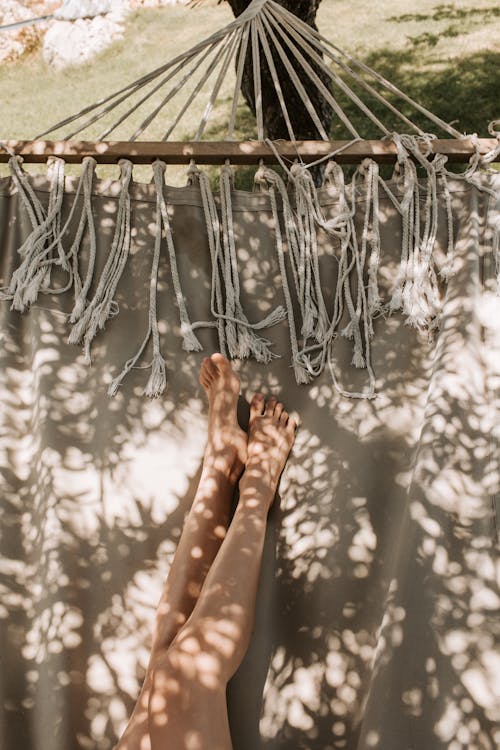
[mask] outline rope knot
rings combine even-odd
[[[154,174],[158,175],[161,177],[165,174],[166,168],[166,163],[160,160],[161,159],[157,159],[153,162],[152,166]]]
[[[309,174],[306,165],[296,162],[290,167],[290,176],[292,180],[297,180],[304,176],[305,174]]]
[[[123,182],[128,182],[131,178],[132,174],[133,166],[132,162],[126,159],[120,159],[118,163],[120,170],[120,177]]]
[[[370,176],[372,171],[374,162],[369,158],[365,158],[361,163],[358,169],[359,173],[365,177]]]
[[[265,187],[267,184],[266,168],[264,164],[261,163],[258,168],[254,176],[254,184],[260,186]]]
[[[389,135],[387,140],[390,140],[395,144],[397,152],[397,162],[399,165],[403,165],[409,161],[409,155],[407,150],[403,144],[402,136],[395,132],[394,132]]]

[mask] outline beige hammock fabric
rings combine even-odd
[[[353,342],[339,333],[332,341],[330,365],[307,384],[298,382],[291,361],[289,321],[283,318],[263,332],[275,355],[266,365],[247,358],[236,365],[242,384],[242,420],[249,397],[256,389],[279,396],[303,421],[269,521],[254,633],[248,656],[227,690],[234,750],[446,750],[492,750],[496,745],[498,658],[493,654],[499,597],[495,586],[496,502],[499,496],[500,306],[495,277],[494,237],[500,217],[500,176],[477,175],[479,185],[495,187],[497,199],[462,180],[448,180],[454,219],[454,267],[439,284],[442,306],[434,335],[409,325],[402,311],[388,312],[401,264],[401,217],[385,192],[379,196],[380,263],[376,278],[381,302],[374,317],[371,352],[376,398],[351,398],[338,391],[367,394],[368,369],[352,367]],[[194,329],[203,351],[185,353],[168,243],[158,245],[156,185],[130,184],[131,245],[105,326],[93,339],[90,367],[79,347],[66,343],[75,299],[72,289],[57,295],[39,294],[24,315],[1,301],[1,493],[2,535],[0,565],[2,644],[0,745],[8,750],[104,750],[112,748],[134,704],[146,666],[153,614],[199,475],[206,428],[206,405],[196,378],[201,359],[220,347],[217,327]],[[231,193],[241,306],[249,322],[258,321],[286,306],[274,215],[269,193]],[[189,320],[216,322],[211,311],[212,265],[201,191],[196,184],[165,191],[179,279]],[[160,398],[149,400],[142,395],[152,371],[132,368],[111,399],[106,390],[143,341],[150,321],[150,292],[155,250],[159,248],[156,322],[167,385]],[[0,182],[0,283],[6,288],[20,262],[18,250],[33,229],[25,207],[10,178]],[[92,191],[97,256],[89,300],[111,251],[122,189],[118,183],[95,182]],[[340,242],[318,227],[318,268],[329,315],[337,288]],[[438,190],[439,224],[433,253],[445,264],[448,241],[446,195]],[[340,210],[338,192],[332,187],[318,191],[324,216],[333,220]],[[89,262],[89,231],[86,227],[78,254],[83,281]],[[42,177],[29,180],[45,207],[49,201],[49,182]],[[359,191],[355,221],[357,236],[362,238],[365,192]],[[68,177],[61,211],[65,221],[77,182]],[[154,329],[137,366],[149,365],[154,357]],[[51,282],[62,287],[68,276],[54,267]],[[290,255],[282,213],[279,208],[286,263]],[[297,321],[302,313],[292,284],[290,293]],[[355,273],[347,276],[355,304],[358,298]],[[352,322],[344,306],[338,332]],[[79,226],[75,215],[67,234],[73,238]],[[364,266],[364,285],[370,287],[369,265]],[[400,186],[390,183],[395,196],[402,197]]]

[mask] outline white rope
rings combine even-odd
[[[151,338],[153,345],[153,356],[151,364],[151,373],[147,384],[144,390],[144,395],[153,398],[161,396],[166,386],[166,363],[161,353],[157,311],[157,297],[158,275],[162,235],[162,200],[164,173],[166,165],[157,159],[153,164],[153,171],[156,190],[156,231],[150,280],[148,326],[146,334],[136,354],[126,362],[121,371],[112,381],[108,389],[108,395],[114,396],[126,376],[137,364]]]
[[[27,174],[23,171],[22,166],[23,161],[22,157],[15,156],[10,159],[8,164],[11,175],[22,202],[28,214],[33,230],[40,226],[46,218],[46,211],[36,195],[31,185]]]
[[[276,4],[273,0],[269,0],[269,8],[285,18],[299,31],[307,38],[316,39],[321,45],[322,52],[338,62],[330,53],[328,48],[333,49],[348,60],[354,65],[377,80],[383,87],[392,93],[397,95],[427,117],[431,121],[439,127],[450,134],[455,138],[459,138],[463,135],[447,123],[419,104],[378,73],[363,63],[357,60],[333,43],[327,39],[321,34],[290,12],[281,6]]]
[[[258,35],[256,22],[252,20],[250,30],[252,54],[254,90],[254,98],[257,127],[257,136],[260,141],[264,140],[264,129],[262,95],[261,76],[260,57]]]
[[[291,80],[321,137],[324,140],[329,140],[328,136],[317,112],[299,77],[290,62],[282,46],[272,31],[271,27],[267,22],[267,17],[263,16],[264,23],[269,36],[272,40],[276,50]]]
[[[10,162],[21,198],[30,216],[33,230],[18,250],[19,254],[23,259],[19,267],[13,272],[8,289],[1,294],[3,298],[12,299],[12,308],[21,312],[36,301],[39,292],[44,282],[48,285],[50,281],[50,267],[56,262],[69,272],[69,267],[60,242],[60,217],[64,191],[64,160],[55,158],[48,169],[51,182],[49,193],[49,204],[46,214],[25,176],[20,169],[17,159],[13,158]],[[57,247],[59,258],[55,262],[52,257],[53,246]]]
[[[195,141],[200,140],[205,129],[212,111],[220,89],[224,80],[238,43],[238,35],[234,33],[231,42],[228,46],[225,58],[223,60],[218,76],[201,120],[199,128],[195,137]]]
[[[198,60],[167,94],[138,127],[131,136],[130,140],[134,142],[172,98],[181,90],[184,85],[198,68],[202,66],[207,58],[211,53],[222,41],[217,41],[209,45]],[[158,91],[162,88],[181,71],[185,70],[186,66],[194,59],[200,55],[203,50],[198,50],[195,55],[187,55],[185,60],[181,62],[163,78],[144,96],[124,113],[119,119],[115,121],[104,131],[99,135],[99,141],[105,138]],[[126,94],[118,103],[129,97]]]
[[[248,45],[250,28],[248,24],[243,27],[242,37],[240,44],[236,75],[236,80],[234,89],[232,105],[227,134],[227,139],[232,140],[234,136],[234,131],[238,105],[241,94],[241,89],[244,67]]]
[[[16,158],[16,155],[14,151],[10,147],[6,141],[0,140],[0,149],[2,149],[8,153],[10,157]]]
[[[291,41],[291,36],[297,37],[292,26],[286,22],[279,13],[269,13],[268,17],[274,27],[277,31],[292,54],[298,61],[316,88],[330,105],[339,118],[346,126],[351,134],[360,138],[358,131],[327,88],[301,52]],[[363,103],[347,86],[342,79],[330,70],[319,56],[315,54],[314,50],[306,45],[302,39],[302,46],[313,58],[323,72],[367,114],[384,133],[388,132],[384,125],[367,109]],[[276,46],[280,45],[273,33],[272,37]]]
[[[235,29],[222,44],[221,54],[216,54],[211,62],[206,68],[202,76],[195,86],[184,104],[163,136],[161,141],[167,141],[184,114],[189,108],[197,96],[204,86],[214,70],[220,62],[227,49],[235,46],[234,42],[237,32]]]
[[[73,326],[68,339],[69,343],[77,343],[83,340],[85,362],[91,364],[90,348],[92,342],[98,331],[103,329],[108,319],[118,314],[118,305],[113,298],[118,284],[124,270],[129,253],[131,240],[130,227],[130,196],[129,191],[133,166],[131,162],[126,160],[120,160],[119,164],[121,172],[120,176],[121,188],[118,201],[115,230],[109,254],[93,298]]]
[[[264,181],[268,184],[274,223],[276,242],[276,246],[286,306],[293,366],[295,377],[298,384],[308,383],[310,379],[306,369],[299,360],[299,353],[293,304],[288,281],[282,237],[276,195],[277,188],[282,202],[286,231],[290,240],[289,227],[289,219],[291,215],[291,210],[285,184],[276,172],[261,166],[254,179],[258,182]]]
[[[494,120],[489,123],[488,128],[488,132],[493,136],[497,138],[497,145],[493,148],[486,154],[481,157],[481,165],[487,165],[493,162],[498,161],[498,157],[500,157],[500,130],[496,130],[496,127],[500,126],[500,120]]]
[[[296,140],[280,82],[274,62],[271,51],[261,19],[257,16],[255,23],[258,33],[259,38],[261,42],[277,96],[285,121],[290,140],[292,141]]]
[[[103,109],[102,114],[105,114],[141,88],[171,68],[177,66],[180,71],[185,67],[186,61],[191,59],[208,47],[215,45],[226,38],[229,32],[242,24],[236,19],[224,28],[219,30],[187,51],[178,55],[166,63],[106,97],[84,108],[75,114],[62,120],[36,136],[37,140],[79,119],[90,112],[95,110],[104,105],[109,105]],[[78,133],[96,121],[92,119],[82,124],[74,134]],[[126,93],[124,97],[113,102],[119,95]],[[97,115],[96,119],[100,119],[101,115]]]
[[[325,62],[321,55],[325,55],[373,96],[394,114],[413,129],[420,133],[424,132],[353,71],[344,61],[324,47],[313,34],[307,32],[312,28],[306,25],[298,31],[294,24],[287,20],[287,16],[279,12],[269,15],[275,18],[275,23],[280,34],[291,49],[295,50],[296,55],[301,53],[290,42],[291,37],[296,40],[304,53],[307,53],[310,57],[335,85],[340,88],[377,127],[384,133],[388,133],[386,126],[379,120],[339,75],[334,72]],[[331,93],[325,86],[301,54],[300,57],[305,61],[311,79],[333,109],[345,123],[350,131],[355,127],[345,122],[346,115],[341,111]],[[278,22],[283,24],[283,29],[279,28]],[[281,6],[277,6],[282,10]]]
[[[446,174],[443,168],[448,158],[443,156],[442,163],[442,167],[438,170],[438,175],[441,181],[445,202],[446,217],[448,241],[447,243],[446,262],[439,271],[439,275],[444,281],[448,281],[455,273],[455,245],[454,238],[453,215],[451,196],[449,188]]]
[[[373,398],[375,394],[375,378],[371,362],[371,349],[370,342],[373,314],[381,309],[376,278],[380,256],[378,231],[378,193],[371,198],[372,212],[377,212],[372,218],[372,237],[366,236],[366,241],[370,240],[372,250],[368,269],[369,283],[368,296],[364,287],[363,272],[354,223],[356,182],[354,174],[352,188],[353,198],[351,207],[347,204],[342,169],[332,161],[325,170],[328,176],[332,175],[339,188],[339,210],[330,220],[325,218],[311,177],[304,164],[294,164],[290,170],[282,163],[289,175],[296,191],[296,211],[292,212],[286,189],[275,173],[262,167],[257,177],[269,181],[273,214],[277,211],[275,200],[276,189],[281,195],[283,206],[283,216],[294,283],[303,320],[315,312],[317,318],[322,318],[321,335],[314,335],[314,342],[308,343],[314,328],[307,323],[302,327],[303,345],[298,344],[289,284],[280,249],[282,245],[281,231],[275,216],[275,223],[278,227],[277,248],[290,327],[290,340],[297,382],[305,382],[321,373],[328,363],[335,388],[343,395],[356,398]],[[350,334],[354,340],[353,364],[367,368],[369,383],[367,391],[350,393],[341,388],[335,375],[331,360],[332,350],[344,309],[347,309],[350,319]],[[319,271],[315,224],[319,226],[341,243],[337,285],[335,291],[332,316],[330,320],[324,302]],[[357,276],[360,305],[359,314],[355,309],[350,290],[349,278],[355,269]],[[377,167],[371,169],[370,190],[377,186]],[[361,332],[363,327],[364,344]],[[370,297],[370,278],[372,291]]]
[[[215,319],[219,338],[219,350],[223,355],[227,356],[224,315],[224,303],[222,290],[221,277],[223,270],[220,230],[220,224],[215,203],[208,176],[203,172],[192,162],[188,173],[198,181],[201,195],[212,266],[211,281],[211,312]]]
[[[82,176],[81,183],[83,187],[84,199],[84,207],[75,239],[67,256],[73,258],[73,269],[75,302],[70,317],[70,322],[74,323],[80,318],[87,303],[87,297],[93,277],[97,248],[96,231],[91,202],[93,181],[95,174],[96,161],[90,157],[86,157],[82,164]],[[80,246],[86,226],[88,227],[89,243],[89,257],[85,279],[82,286],[78,265],[78,256],[77,251]],[[77,192],[73,205],[77,202]]]
[[[221,210],[224,256],[224,282],[226,298],[226,338],[230,356],[244,359],[252,355],[257,361],[267,363],[277,355],[270,351],[270,341],[256,335],[255,331],[270,327],[278,323],[286,317],[286,312],[280,304],[267,317],[256,323],[250,323],[244,313],[240,299],[240,287],[232,209],[231,187],[232,175],[230,164],[226,164],[222,169],[220,179],[221,201]]]
[[[158,196],[159,194],[161,215],[165,232],[169,257],[171,274],[175,297],[179,311],[180,319],[181,334],[183,339],[183,348],[187,351],[201,351],[203,347],[194,333],[192,325],[187,311],[185,299],[181,287],[180,279],[177,264],[176,254],[172,231],[164,192],[164,183],[161,162],[158,161],[154,163],[154,180]]]

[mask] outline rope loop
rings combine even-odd
[[[491,150],[486,154],[482,156],[480,162],[482,166],[486,166],[493,162],[498,161],[498,157],[500,156],[500,130],[495,130],[496,126],[500,126],[500,119],[497,119],[490,122],[488,126],[488,132],[493,136],[497,138],[497,145]]]
[[[11,157],[19,159],[22,161],[22,157],[16,157],[16,154],[5,141],[0,140],[0,149],[2,149],[8,153]]]
[[[187,172],[188,180],[189,180],[193,177],[198,178],[199,176],[200,171],[194,159],[191,159],[188,167]]]

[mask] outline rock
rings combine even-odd
[[[45,36],[43,44],[43,57],[46,63],[57,69],[61,69],[67,66],[81,64],[93,58],[123,36],[124,28],[124,12],[120,9],[104,15],[99,15],[91,19],[78,19],[74,21],[57,20],[52,23]]]
[[[111,0],[63,0],[62,6],[54,12],[54,17],[60,20],[74,20],[82,18],[91,18],[101,14],[109,13],[112,8]]]
[[[45,24],[29,25],[14,29],[0,32],[0,64],[13,61],[25,54],[38,47],[47,27],[46,23]],[[34,16],[34,11],[15,0],[2,0],[0,3],[0,26],[8,25],[16,23],[20,21],[31,20]]]
[[[170,6],[179,5],[186,5],[192,0],[131,0],[131,5],[134,7],[149,7],[147,8],[158,7]]]
[[[46,22],[30,25],[0,33],[0,63],[13,61],[25,54],[42,46],[42,55],[46,63],[58,69],[86,62],[123,37],[125,16],[135,7],[158,7],[185,4],[190,0],[63,0],[62,5],[60,0],[0,0],[0,26],[52,14],[54,19]]]

